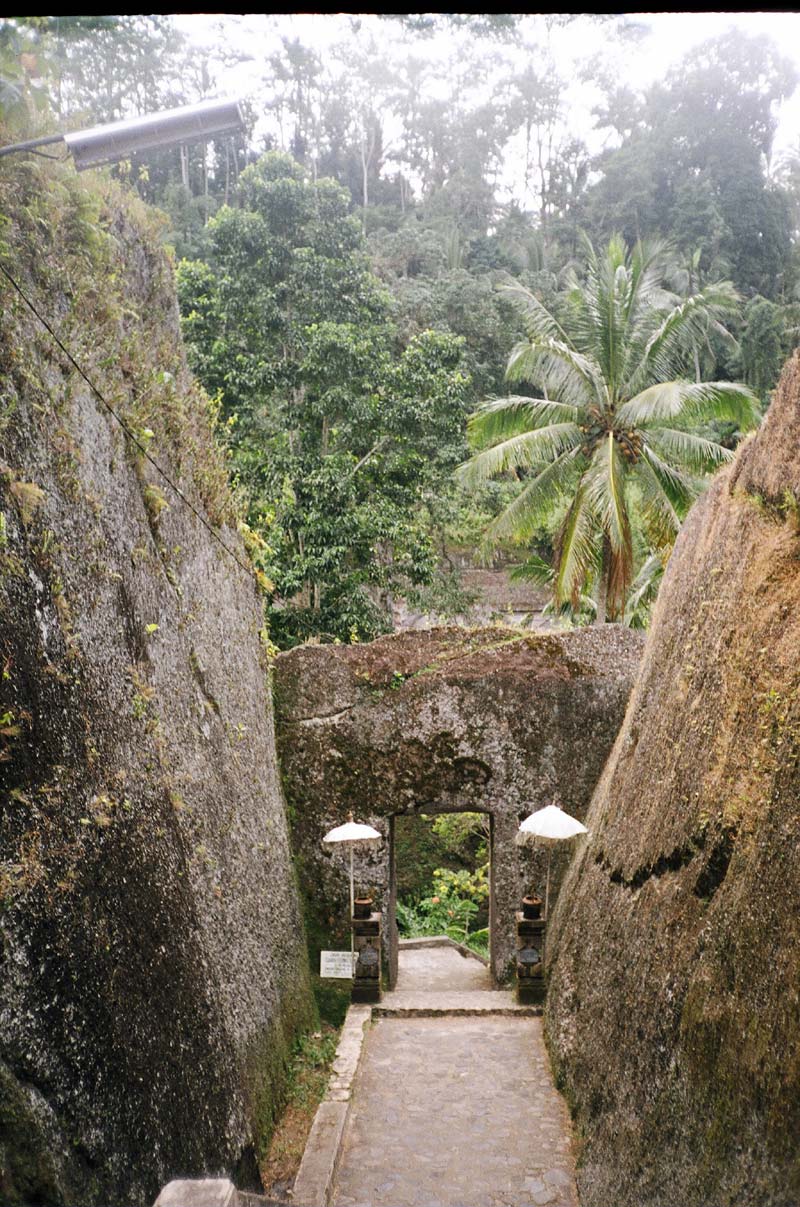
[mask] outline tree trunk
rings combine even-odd
[[[369,162],[366,145],[366,133],[362,136],[361,147],[362,179],[362,198],[363,202],[362,215],[362,234],[366,235],[366,213],[369,202],[369,189],[368,184]]]
[[[611,545],[608,537],[604,535],[603,540],[602,558],[596,603],[597,609],[594,623],[598,625],[606,623],[607,605],[611,568]]]

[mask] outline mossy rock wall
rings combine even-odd
[[[573,1107],[581,1141],[580,1190],[583,1207],[786,1207],[800,1202],[800,507],[800,359],[790,361],[762,427],[696,506],[682,529],[662,589],[641,672],[616,747],[588,813],[591,837],[567,875],[554,920],[546,1027],[557,1075]]]
[[[229,1173],[248,1185],[283,1092],[284,1067],[293,1036],[312,1014],[305,947],[276,763],[266,655],[259,634],[263,609],[255,587],[127,439],[7,283],[0,322],[0,1186],[2,1203],[148,1204],[172,1176]],[[0,173],[0,254],[116,409],[242,559],[224,461],[213,445],[209,404],[185,371],[170,267],[152,214],[102,179],[8,160]]]
[[[523,894],[534,884],[544,890],[545,855],[515,845],[520,820],[559,794],[566,811],[582,818],[622,720],[643,641],[630,630],[609,626],[548,636],[501,628],[470,630],[451,628],[402,633],[355,646],[303,646],[277,657],[275,671],[276,718],[280,762],[307,907],[308,928],[315,954],[319,946],[347,947],[348,854],[322,846],[324,832],[346,819],[348,811],[379,829],[387,840],[379,849],[357,856],[357,887],[374,888],[386,915],[385,935],[391,972],[395,959],[391,843],[394,816],[467,810],[487,812],[492,817],[492,969],[498,981],[506,978],[515,948],[514,915]],[[559,849],[553,854],[552,901],[571,851]]]

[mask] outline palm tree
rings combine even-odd
[[[567,509],[556,535],[551,581],[556,605],[577,601],[593,585],[598,623],[621,613],[634,571],[634,527],[647,549],[662,550],[673,542],[684,513],[703,485],[701,476],[732,456],[728,449],[690,430],[713,419],[730,419],[743,431],[759,423],[758,400],[746,386],[727,382],[694,382],[679,377],[698,334],[737,303],[737,294],[727,281],[711,285],[682,300],[662,287],[667,260],[664,245],[638,243],[631,252],[616,235],[600,258],[587,241],[588,268],[582,284],[572,275],[562,324],[529,291],[515,281],[502,288],[521,310],[527,335],[512,351],[506,374],[508,382],[537,382],[544,397],[513,396],[484,402],[469,421],[470,436],[482,449],[457,471],[463,484],[476,485],[509,470],[524,478],[523,490],[489,528],[488,539],[529,539],[560,501]]]

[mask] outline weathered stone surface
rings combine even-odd
[[[178,1179],[170,1182],[160,1193],[153,1207],[239,1207],[237,1191],[232,1183],[226,1179],[200,1179],[196,1180]]]
[[[492,969],[496,978],[504,979],[514,954],[514,912],[533,879],[543,888],[544,854],[520,849],[514,842],[520,820],[559,793],[565,810],[582,819],[620,724],[643,644],[638,634],[612,625],[596,629],[540,636],[497,627],[470,631],[454,628],[402,633],[357,646],[303,646],[279,656],[275,669],[276,712],[280,762],[293,828],[293,845],[301,866],[311,934],[320,947],[333,942],[346,947],[348,853],[322,846],[322,836],[351,810],[390,839],[394,815],[482,809],[493,817],[492,892]],[[386,917],[385,938],[391,965],[396,959],[390,880],[391,841],[358,857],[358,884],[375,889]],[[570,851],[555,851],[553,858],[553,899]]]
[[[235,1173],[240,1185],[253,1184],[253,1151],[279,1103],[284,1065],[294,1031],[309,1009],[306,959],[275,757],[266,660],[258,635],[263,611],[254,586],[140,456],[20,301],[5,290],[0,325],[0,726],[0,1202],[152,1204],[160,1187],[177,1174]],[[114,404],[241,557],[239,537],[230,524],[225,469],[213,447],[204,403],[183,366],[171,273],[155,230],[142,229],[143,215],[108,186],[50,179],[55,170],[3,163],[0,193],[16,273]]]
[[[551,931],[551,978],[546,1017],[550,1048],[583,1137],[580,1201],[587,1207],[722,1207],[783,1207],[800,1202],[800,607],[800,361],[796,354],[787,367],[763,427],[691,513],[673,553],[638,681],[617,744],[587,816],[592,836],[567,874]]]

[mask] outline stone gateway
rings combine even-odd
[[[278,656],[275,669],[276,720],[280,762],[293,832],[293,844],[308,902],[307,921],[312,942],[324,947],[332,934],[343,946],[347,911],[347,872],[343,855],[324,850],[321,837],[353,810],[358,820],[377,827],[387,839],[379,849],[357,858],[357,884],[377,890],[376,908],[384,909],[390,984],[397,973],[393,832],[395,819],[407,814],[483,811],[491,818],[491,968],[497,981],[506,979],[515,954],[514,913],[533,880],[543,885],[544,853],[523,850],[514,843],[520,820],[559,793],[565,810],[582,819],[622,720],[643,645],[640,634],[611,625],[566,633],[534,635],[497,627],[469,631],[454,627],[393,635],[362,646],[306,645]],[[552,901],[571,850],[554,853]]]

